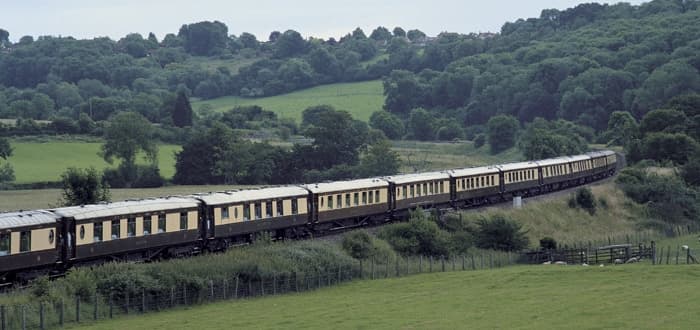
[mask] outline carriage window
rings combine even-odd
[[[440,181],[439,184],[439,191],[440,193],[444,193],[444,181]]]
[[[379,190],[376,190],[375,193],[375,198],[377,203],[381,202],[380,201],[380,195]]]
[[[229,210],[228,206],[226,206],[221,208],[221,218],[224,219],[229,219]]]
[[[407,192],[408,190],[406,186],[402,186],[402,194],[404,199],[407,198]]]
[[[101,222],[96,222],[98,223],[94,223],[93,230],[93,241],[96,242],[101,242],[103,238],[103,223]]]
[[[362,202],[363,206],[365,204],[367,204],[367,192],[362,192]]]
[[[430,182],[429,185],[429,190],[430,194],[433,194],[434,192],[434,182]],[[464,189],[464,179],[462,179],[462,185]]]
[[[292,214],[297,214],[298,212],[298,200],[296,199],[292,199],[291,202]]]
[[[164,233],[166,230],[166,215],[164,214],[159,214],[158,217],[158,233]]]
[[[332,195],[327,197],[328,199],[328,209],[333,209],[333,197]]]
[[[284,215],[283,206],[283,200],[277,200],[276,205],[277,216],[282,216]]]
[[[81,236],[79,236],[81,240],[84,239],[85,235],[85,230],[84,226],[81,225],[80,227],[79,234]]]
[[[151,233],[152,227],[152,216],[150,215],[146,216],[144,216],[143,221],[143,235],[148,235]]]
[[[485,178],[483,177],[481,177],[481,186],[483,187],[485,184]]]
[[[273,202],[269,201],[265,203],[266,207],[266,217],[271,217],[272,215],[272,203]]]
[[[180,230],[186,230],[187,228],[187,212],[181,212],[180,215]]]
[[[11,234],[9,233],[0,233],[0,256],[10,255],[10,249],[11,243],[10,238],[11,240]]]
[[[415,190],[414,185],[410,185],[410,193],[411,197],[415,197]]]
[[[352,206],[351,205],[351,199],[350,194],[346,194],[345,197],[345,203],[346,207]]]
[[[53,229],[49,231],[49,244],[53,244],[54,242],[55,234]]]
[[[111,239],[119,239],[120,237],[120,220],[116,219],[118,220],[112,220],[111,227]]]
[[[237,220],[239,216],[239,214],[238,210],[239,210],[238,206],[234,206],[234,216]]]
[[[427,183],[424,183],[423,186],[423,194],[426,195],[427,195]]]
[[[336,198],[336,204],[337,208],[342,208],[342,195],[337,195]]]
[[[127,237],[133,237],[135,236],[136,228],[136,223],[135,218],[131,217],[127,219]]]
[[[373,196],[373,191],[369,191],[369,202],[371,205],[374,201]]]
[[[22,231],[24,232],[20,232],[20,251],[18,252],[26,252],[30,251],[31,245],[31,231]]]
[[[466,182],[467,184],[468,180],[463,179],[462,178],[461,183],[463,189],[467,189]],[[431,194],[432,192],[432,184],[431,186]]]
[[[322,197],[320,199],[320,206],[323,207],[324,205],[324,199],[326,198]]]
[[[254,204],[255,219],[259,219],[262,218],[262,210],[261,203],[259,202]]]

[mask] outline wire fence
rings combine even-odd
[[[468,271],[499,268],[516,264],[520,255],[515,253],[495,252],[449,257],[415,257],[407,258],[397,257],[356,261],[353,265],[339,266],[314,272],[297,272],[274,274],[265,277],[253,278],[242,275],[236,275],[226,279],[211,280],[205,285],[184,284],[177,286],[155,290],[150,288],[131,288],[116,290],[107,295],[96,292],[86,293],[66,299],[0,307],[0,330],[29,329],[50,329],[62,327],[69,324],[88,323],[134,314],[152,313],[168,309],[225,300],[248,299],[316,290],[358,280],[374,280],[407,276],[416,274],[438,272]]]

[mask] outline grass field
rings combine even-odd
[[[356,282],[309,293],[231,302],[225,302],[177,310],[130,317],[79,327],[85,329],[241,329],[456,329],[465,328],[476,329],[491,328],[556,329],[575,328],[579,329],[622,328],[649,329],[694,329],[700,321],[700,315],[693,309],[700,297],[696,286],[700,271],[699,266],[651,266],[647,264],[631,265],[598,267],[564,266],[525,266],[482,271],[437,273],[412,276],[398,279]]]
[[[400,155],[402,162],[401,172],[410,173],[431,170],[439,170],[497,164],[522,160],[523,157],[519,150],[512,148],[495,155],[490,154],[488,145],[480,148],[474,148],[472,141],[467,141],[456,143],[445,143],[410,141],[393,141],[394,150]]]
[[[0,212],[23,209],[33,209],[48,208],[56,206],[58,201],[61,197],[61,193],[60,189],[38,189],[34,190],[18,190],[0,191]],[[247,186],[215,185],[203,185],[199,186],[169,186],[157,188],[131,189],[111,189],[111,201],[120,201],[128,199],[132,199],[178,195],[182,195],[195,193],[219,191],[241,188],[245,188]]]
[[[267,110],[275,112],[278,116],[292,118],[300,123],[302,111],[311,106],[329,104],[340,110],[345,110],[351,113],[355,119],[367,121],[372,113],[382,109],[384,101],[382,82],[378,80],[353,83],[341,83],[325,85],[315,87],[282,95],[260,98],[243,98],[235,96],[230,96],[207,100],[200,100],[192,102],[193,108],[197,109],[204,104],[209,104],[214,110],[222,112],[241,105],[258,105]]]
[[[101,143],[91,142],[75,142],[67,141],[45,142],[34,142],[12,141],[13,156],[8,159],[15,171],[16,183],[47,182],[60,181],[60,175],[69,167],[87,168],[92,166],[99,170],[109,167],[117,167],[107,163],[97,154],[100,149]],[[180,150],[181,146],[171,145],[160,145],[158,161],[161,173],[165,178],[171,178],[175,171],[174,165],[175,161],[173,153]],[[139,157],[139,161],[143,162],[143,157]]]

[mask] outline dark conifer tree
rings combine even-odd
[[[191,105],[189,100],[187,96],[184,92],[179,92],[175,104],[172,114],[173,124],[178,127],[192,126],[193,120],[193,113]]]

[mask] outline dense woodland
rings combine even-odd
[[[590,143],[619,144],[635,154],[631,160],[651,159],[683,166],[698,153],[700,70],[700,2],[689,0],[656,0],[637,6],[622,3],[613,5],[583,4],[567,10],[543,10],[540,17],[505,23],[498,34],[442,33],[432,38],[417,30],[379,27],[367,34],[359,28],[339,39],[304,39],[297,31],[273,32],[264,41],[249,33],[229,36],[226,24],[208,21],[183,25],[177,33],[164,36],[130,34],[116,41],[106,38],[79,40],[68,37],[23,37],[11,44],[8,31],[0,30],[0,118],[18,118],[16,125],[0,125],[0,136],[51,133],[90,134],[109,138],[109,127],[118,113],[134,112],[155,126],[146,138],[182,144],[175,183],[277,183],[383,174],[396,171],[397,165],[375,171],[359,161],[382,155],[371,146],[387,146],[382,137],[393,139],[439,140],[470,139],[478,146],[488,143],[493,154],[517,146],[529,160],[585,151]],[[191,109],[189,97],[208,99],[229,94],[252,98],[280,94],[317,85],[382,78],[386,102],[365,125],[339,110],[323,106],[308,108],[299,124],[258,107],[239,107],[223,114]],[[240,130],[273,129],[282,139],[294,134],[304,135],[314,142],[295,145],[291,150],[248,141],[239,134]],[[120,175],[127,186],[139,177],[138,172],[154,173],[133,167]],[[204,162],[203,150],[217,153]],[[51,124],[39,124],[36,120],[50,120]]]

